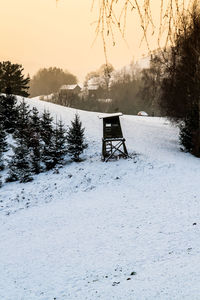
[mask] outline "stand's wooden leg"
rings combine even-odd
[[[105,161],[106,151],[106,143],[103,139],[102,141],[102,160]]]
[[[128,153],[125,143],[125,141],[123,141],[123,146],[124,152],[127,158],[128,155]]]

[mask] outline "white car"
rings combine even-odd
[[[148,114],[146,112],[142,111],[140,111],[140,113],[139,111],[137,115],[140,116],[148,116]]]

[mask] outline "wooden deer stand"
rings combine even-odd
[[[127,158],[128,154],[127,149],[125,144],[125,140],[123,137],[120,121],[119,117],[122,116],[122,113],[115,113],[117,114],[112,114],[101,117],[98,118],[103,119],[103,129],[102,150],[102,160],[107,162],[108,160],[117,156],[118,157],[122,157]]]

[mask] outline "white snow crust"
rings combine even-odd
[[[105,163],[101,161],[102,120],[98,119],[99,113],[80,111],[41,101],[37,98],[26,100],[31,106],[35,106],[42,112],[44,107],[50,111],[54,117],[61,118],[67,127],[77,111],[82,121],[89,146],[84,155],[84,161],[80,163],[68,163],[56,174],[52,171],[34,177],[34,181],[26,184],[14,183],[4,184],[0,191],[0,300],[71,300],[75,299],[132,300],[156,299],[167,300],[200,299],[200,188],[200,160],[179,150],[178,129],[170,125],[167,120],[160,118],[143,118],[136,116],[124,116],[120,118],[129,153],[132,158],[113,161]]]

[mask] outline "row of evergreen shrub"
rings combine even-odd
[[[12,148],[13,153],[8,160],[7,165],[9,169],[6,181],[9,182],[17,181],[22,182],[27,182],[33,179],[32,175],[35,174],[50,170],[56,166],[63,164],[67,155],[74,161],[80,161],[80,155],[87,146],[84,140],[84,129],[78,115],[76,114],[74,119],[71,123],[71,126],[66,130],[61,120],[54,122],[48,110],[44,110],[43,114],[39,116],[39,111],[34,106],[31,110],[29,106],[24,100],[18,105],[16,97],[12,95],[0,95],[0,171],[2,171],[5,167],[4,153]],[[8,143],[8,136],[10,136],[12,140],[11,147]]]

